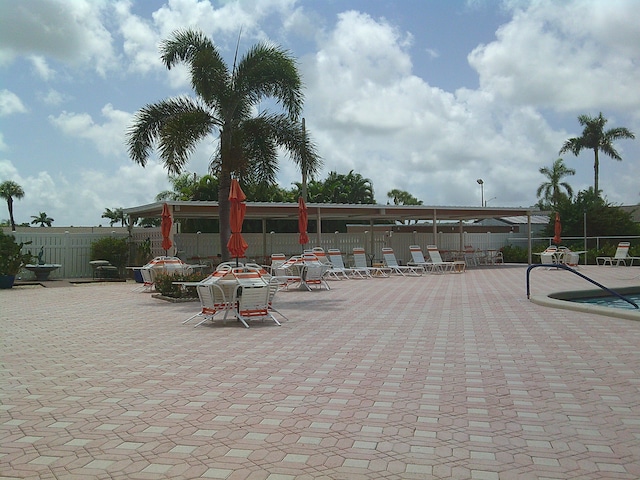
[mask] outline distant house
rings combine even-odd
[[[479,220],[474,225],[480,225],[485,228],[485,231],[505,231],[501,229],[507,228],[514,233],[516,233],[520,236],[527,236],[528,223],[527,216],[512,216],[508,217],[491,218]],[[549,215],[531,215],[531,233],[533,237],[539,236],[548,224],[550,219]],[[492,228],[496,229],[498,228],[501,230],[492,230]]]

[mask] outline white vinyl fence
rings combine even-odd
[[[393,248],[397,258],[402,264],[410,260],[409,245],[418,244],[425,250],[427,245],[434,244],[441,250],[460,250],[469,245],[478,250],[498,249],[508,244],[527,248],[527,239],[510,233],[463,233],[462,242],[458,232],[439,232],[434,240],[434,233],[422,233],[374,232],[373,241],[370,233],[323,233],[319,242],[317,233],[309,233],[310,241],[304,248],[320,246],[326,250],[330,248],[340,248],[348,261],[354,247],[363,247],[377,261],[382,258],[381,249],[388,246]],[[92,243],[106,236],[130,239],[131,245],[130,252],[136,252],[137,246],[149,238],[152,256],[164,255],[161,245],[162,239],[160,228],[135,228],[131,237],[124,230],[98,233],[74,232],[71,226],[69,231],[52,233],[44,229],[25,232],[4,232],[14,235],[18,242],[32,242],[23,248],[30,251],[35,257],[42,250],[44,262],[58,264],[62,267],[50,273],[50,278],[90,278],[93,274],[89,263]],[[271,253],[283,253],[288,256],[300,254],[304,247],[298,243],[298,233],[242,233],[249,246],[246,257],[260,264],[267,263]],[[175,245],[167,254],[178,256],[188,263],[199,263],[201,259],[214,260],[221,252],[218,233],[181,233],[174,236]],[[588,241],[599,246],[604,240],[616,243],[620,238],[605,239],[600,237]],[[20,276],[24,279],[34,279],[34,274],[24,270]],[[549,238],[535,238],[534,243],[549,243]]]
[[[32,232],[4,232],[15,236],[17,242],[32,243],[24,247],[24,251],[30,250],[36,258],[42,249],[44,263],[59,264],[62,266],[50,274],[50,278],[90,278],[93,274],[89,263],[92,243],[106,236],[117,238],[129,238],[128,234],[123,232],[101,233],[78,233],[70,231],[51,233],[46,231]],[[362,247],[376,259],[381,259],[381,248],[388,246],[393,248],[397,258],[403,263],[410,261],[409,244],[420,244],[425,250],[427,245],[434,243],[442,250],[460,250],[460,235],[456,233],[439,233],[435,242],[432,233],[399,233],[375,232],[372,247],[371,233],[323,233],[318,243],[316,233],[309,234],[310,242],[304,248],[320,246],[326,249],[338,247],[348,259],[354,247]],[[242,233],[249,246],[246,257],[259,263],[266,263],[272,253],[283,253],[287,255],[301,254],[303,246],[298,243],[298,233]],[[190,263],[197,263],[200,258],[214,259],[220,252],[219,233],[183,233],[174,235],[175,245],[167,254],[176,255]],[[463,245],[470,245],[479,249],[499,248],[507,243],[509,234],[482,233],[484,234],[464,234]],[[151,242],[153,256],[164,255],[161,245],[162,238],[159,228],[135,229],[130,239],[132,246],[130,251],[135,252],[137,246],[149,238]],[[34,274],[24,270],[19,276],[24,279],[34,279]]]

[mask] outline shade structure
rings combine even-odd
[[[163,250],[165,250],[165,256],[168,250],[172,247],[173,244],[171,238],[172,218],[171,213],[167,204],[165,203],[163,206],[161,217],[161,223],[162,245]]]
[[[304,245],[310,242],[307,233],[308,217],[307,208],[304,199],[301,197],[299,197],[298,202],[298,217],[299,239],[299,244]]]
[[[557,245],[561,243],[561,233],[562,229],[560,217],[559,213],[556,212],[554,228],[554,232],[553,243]]]
[[[228,249],[232,257],[236,258],[244,257],[248,246],[241,233],[244,218],[246,210],[246,204],[244,203],[246,197],[239,184],[238,179],[232,179],[229,196],[230,204],[230,219],[231,235],[227,244]]]

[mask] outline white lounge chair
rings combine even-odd
[[[427,249],[431,262],[434,266],[440,273],[445,272],[464,271],[466,267],[466,263],[463,261],[443,261],[437,245],[428,245]]]
[[[351,267],[347,268],[344,263],[341,251],[338,249],[327,249],[327,256],[331,263],[331,268],[327,273],[335,278],[347,278],[352,277],[367,278],[368,276],[366,269],[360,269]]]
[[[424,272],[424,268],[421,266],[403,265],[399,265],[395,256],[393,249],[389,247],[382,248],[383,259],[386,266],[391,269],[392,272],[403,276],[407,275],[421,276]]]
[[[425,258],[421,248],[419,245],[410,245],[409,249],[412,257],[412,261],[408,262],[407,261],[407,265],[414,266],[420,266],[427,272],[437,272],[442,271],[436,265],[431,262],[428,262]]]
[[[629,255],[630,242],[619,242],[619,243],[614,256],[613,257],[607,256],[596,257],[596,265],[609,265],[613,266],[614,262],[617,267],[621,263],[627,266],[626,261],[629,260],[630,262],[630,266],[633,266],[633,261],[635,260],[640,261],[640,257],[633,257]]]
[[[368,267],[367,262],[366,253],[364,249],[365,248],[357,247],[353,249],[353,255],[355,267],[356,268],[363,272],[366,272],[367,277],[389,277],[391,270],[387,267]]]

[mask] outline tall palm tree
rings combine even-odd
[[[566,191],[569,198],[573,197],[573,191],[571,185],[561,180],[567,176],[575,175],[575,170],[565,166],[562,158],[558,158],[553,164],[551,168],[545,167],[540,168],[538,171],[548,179],[539,186],[536,193],[537,197],[541,197],[544,201],[549,202],[557,209],[562,193],[562,188]]]
[[[31,224],[38,224],[42,227],[46,226],[51,227],[54,220],[54,219],[50,217],[45,213],[47,212],[39,212],[39,216],[31,216],[32,219]]]
[[[119,222],[120,222],[122,227],[126,226],[127,217],[124,212],[123,208],[119,207],[112,209],[106,208],[100,218],[107,218],[110,222],[110,227]]]
[[[230,70],[213,42],[200,32],[189,30],[175,31],[169,38],[161,43],[161,58],[168,70],[182,62],[189,67],[195,98],[186,96],[167,99],[144,107],[137,113],[127,139],[130,158],[145,167],[153,144],[157,142],[160,157],[170,174],[181,174],[197,143],[216,131],[220,139],[210,165],[211,173],[219,179],[218,195],[221,245],[223,258],[228,259],[227,241],[230,235],[229,213],[230,205],[228,198],[232,175],[250,180],[255,183],[274,183],[277,169],[278,147],[283,147],[299,166],[305,161],[309,172],[315,173],[320,166],[320,159],[299,120],[303,102],[302,84],[294,59],[285,50],[270,44],[259,44],[252,47]],[[279,114],[263,112],[253,116],[261,101],[273,98],[284,112]]]
[[[594,192],[599,195],[599,151],[620,162],[622,159],[614,147],[613,142],[620,139],[634,139],[636,135],[625,127],[617,127],[604,131],[604,127],[608,120],[601,113],[596,117],[592,117],[588,115],[580,115],[577,120],[584,128],[581,136],[567,139],[560,150],[559,154],[570,152],[578,156],[583,149],[590,149],[594,151]]]
[[[4,198],[7,202],[7,203],[12,231],[15,231],[16,229],[13,212],[13,202],[14,198],[19,199],[24,198],[24,191],[20,185],[13,181],[8,180],[1,183],[0,186],[0,198]]]

